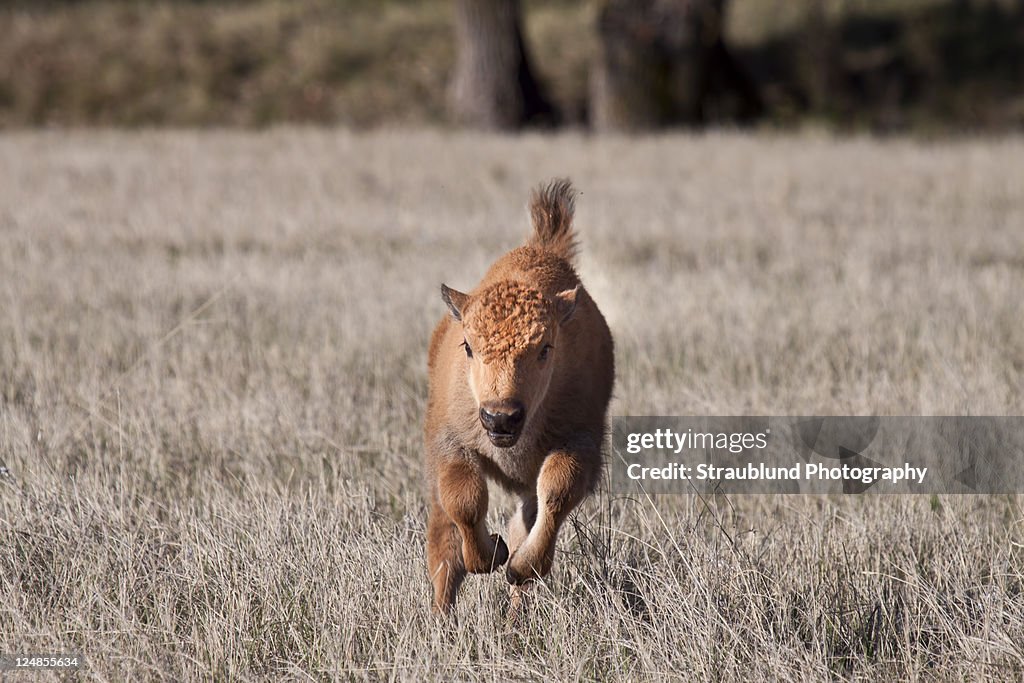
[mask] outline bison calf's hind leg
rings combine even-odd
[[[590,490],[594,476],[594,467],[587,467],[588,463],[575,454],[555,451],[546,457],[537,481],[537,504],[536,517],[525,539],[518,545],[509,562],[506,572],[507,580],[514,585],[521,585],[533,579],[545,577],[550,571],[553,561],[558,531],[570,512],[583,500]]]
[[[505,536],[510,553],[514,555],[520,546],[525,542],[536,519],[538,505],[536,495],[531,495],[522,498],[515,512],[510,519],[507,526]]]
[[[427,532],[427,563],[434,592],[434,607],[437,612],[447,613],[454,604],[457,592],[466,574],[466,570],[463,564],[461,548],[461,537],[456,526],[441,506],[435,494],[428,519]]]

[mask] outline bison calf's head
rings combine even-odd
[[[535,289],[517,281],[502,281],[470,296],[442,285],[442,296],[454,319],[462,324],[467,382],[478,407],[480,423],[493,445],[503,448],[514,446],[544,400],[560,354],[568,353],[568,349],[558,349],[559,329],[571,319],[576,306],[579,287],[563,291],[549,297]]]

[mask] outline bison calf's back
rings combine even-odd
[[[454,605],[458,588],[467,573],[487,573],[505,564],[508,582],[518,585],[550,573],[559,529],[570,512],[592,491],[600,478],[607,409],[614,377],[613,344],[607,324],[572,266],[578,243],[573,229],[574,193],[569,181],[557,180],[533,192],[530,207],[532,230],[526,244],[497,259],[474,290],[464,293],[442,285],[441,296],[449,311],[434,330],[429,349],[429,396],[425,427],[425,454],[430,500],[427,539],[427,563],[434,589],[434,607],[444,613]],[[503,538],[486,529],[489,480],[520,496],[520,502]]]

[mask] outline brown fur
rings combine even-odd
[[[429,396],[425,427],[425,454],[431,502],[427,534],[427,563],[433,584],[435,609],[447,613],[466,573],[487,573],[507,562],[506,575],[509,582],[518,586],[550,573],[558,532],[567,515],[593,490],[600,478],[606,414],[614,377],[612,338],[600,311],[581,284],[571,262],[577,248],[573,227],[573,189],[567,180],[557,180],[533,193],[531,204],[533,232],[525,246],[512,250],[494,263],[477,287],[467,295],[442,286],[442,296],[451,311],[436,327],[429,348]],[[520,496],[521,501],[503,539],[486,531],[488,479]],[[510,411],[509,406],[522,406],[525,418],[514,444],[499,446],[483,425],[481,410]]]

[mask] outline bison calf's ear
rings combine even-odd
[[[448,287],[442,283],[441,288],[441,295],[449,310],[454,319],[458,321],[462,321],[462,311],[468,298],[468,295]]]
[[[560,292],[555,296],[556,314],[560,322],[564,324],[570,320],[576,309],[577,302],[580,286],[578,285],[572,289]]]

